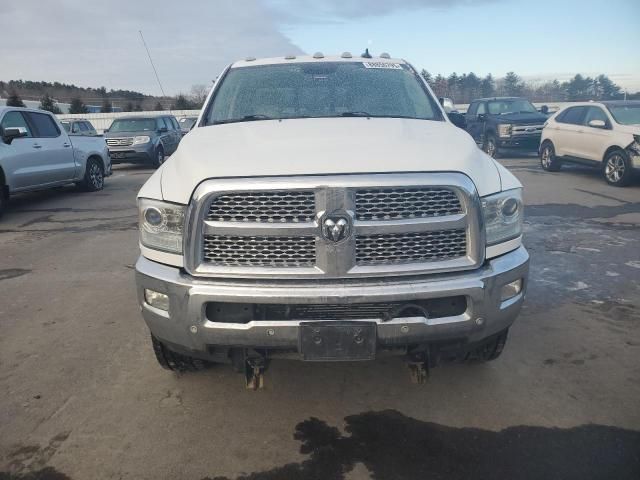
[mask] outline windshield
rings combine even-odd
[[[624,125],[640,125],[640,104],[635,104],[632,105],[608,106],[608,108],[617,123]]]
[[[179,119],[180,128],[184,130],[187,130],[191,128],[195,123],[197,119],[198,118],[192,117],[188,118],[183,118]]]
[[[502,100],[494,100],[488,102],[488,110],[491,115],[501,115],[511,113],[537,113],[536,109],[528,100],[522,99],[506,99]]]
[[[379,117],[396,117],[429,120],[442,120],[440,111],[431,97],[408,65],[403,64],[372,62],[319,62],[234,68],[227,73],[208,110],[206,118],[207,125],[240,121],[313,117],[363,116]]]
[[[109,132],[126,132],[149,131],[154,131],[156,128],[156,123],[155,119],[142,118],[140,119],[118,119],[114,121],[109,129]]]

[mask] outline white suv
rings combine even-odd
[[[604,102],[591,102],[576,104],[562,110],[550,118],[546,123],[541,137],[540,158],[542,169],[549,171],[559,171],[563,162],[572,162],[594,166],[602,170],[605,180],[610,184],[616,186],[627,186],[632,178],[634,169],[640,169],[640,101],[606,101]]]

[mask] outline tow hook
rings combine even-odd
[[[409,352],[407,356],[407,363],[409,370],[412,383],[417,384],[425,384],[429,377],[429,355],[428,351],[418,351],[416,352]]]
[[[262,389],[264,385],[264,373],[266,365],[266,360],[262,357],[248,357],[245,361],[245,370],[246,388],[252,390]]]

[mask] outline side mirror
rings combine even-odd
[[[479,121],[484,121],[486,118],[486,114],[479,114],[478,113],[477,118]]]
[[[109,128],[107,128],[103,130],[103,133],[105,133],[109,132]]]
[[[549,108],[547,105],[543,105],[542,107],[541,105],[540,112],[543,114],[548,114]]]
[[[158,129],[159,134],[160,133],[164,133],[168,132],[168,128],[166,127],[162,127]]]
[[[27,130],[23,127],[11,127],[9,128],[5,128],[2,137],[3,141],[7,144],[11,144],[15,139],[25,137],[27,136]]]
[[[606,122],[602,120],[597,119],[593,119],[588,122],[588,126],[595,128],[599,128],[602,129],[606,128]]]
[[[466,128],[466,116],[458,112],[450,112],[448,115],[450,121],[456,126],[462,129]]]

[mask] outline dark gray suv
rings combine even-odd
[[[156,167],[161,166],[166,157],[172,154],[177,148],[182,136],[180,128],[175,117],[167,115],[160,116],[135,116],[121,117],[114,120],[109,129],[105,131],[106,142],[108,146],[112,163],[148,163]]]

